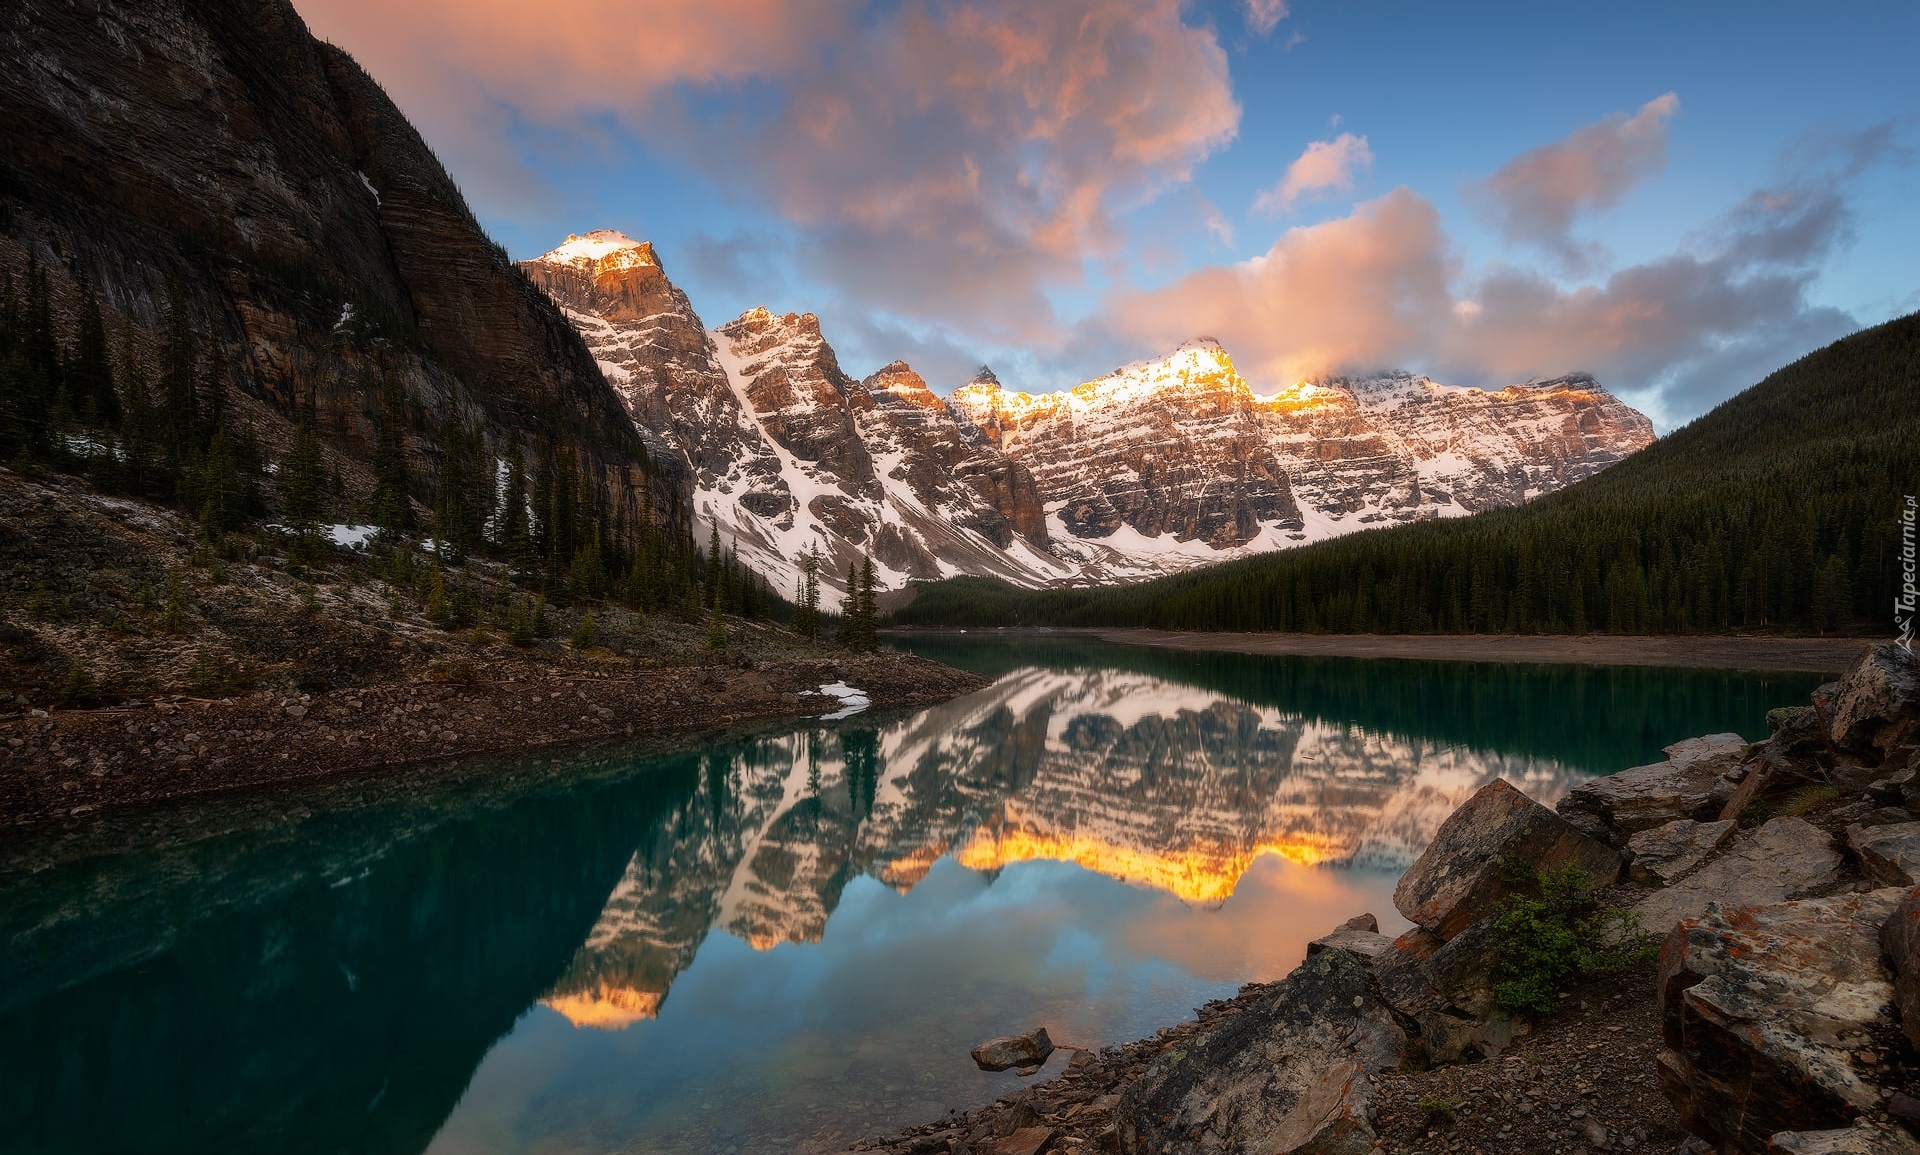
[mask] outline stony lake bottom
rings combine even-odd
[[[550,1153],[827,1151],[1014,1090],[1019,1076],[977,1072],[966,1053],[979,1040],[1045,1023],[1055,1040],[1089,1047],[1144,1036],[1247,981],[1279,978],[1300,961],[1306,942],[1362,910],[1396,931],[1391,886],[1453,807],[1496,776],[1549,804],[1579,779],[1649,762],[1673,740],[1728,729],[1758,738],[1768,707],[1804,702],[1817,677],[1720,671],[1496,665],[1179,653],[1066,640],[916,642],[915,652],[996,677],[987,690],[916,713],[798,723],[673,747],[530,758],[396,792],[336,784],[287,799],[205,805],[141,819],[130,848],[97,855],[13,847],[0,892],[0,1152]]]

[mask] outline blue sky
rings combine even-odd
[[[1220,338],[1258,390],[1317,373],[1405,367],[1476,385],[1588,370],[1671,428],[1820,342],[1920,307],[1920,88],[1909,71],[1920,15],[1915,4],[1455,5],[1316,0],[1181,4],[1174,0],[926,0],[555,0],[533,7],[502,0],[296,0],[316,31],[353,51],[422,127],[494,233],[517,258],[538,255],[571,233],[609,226],[651,241],[710,326],[755,305],[813,313],[856,376],[902,356],[943,392],[988,361],[1012,387],[1063,388],[1202,332]],[[1280,182],[1318,141],[1317,162],[1287,197]]]

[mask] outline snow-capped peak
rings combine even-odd
[[[570,234],[562,245],[538,258],[542,262],[553,264],[579,264],[625,268],[640,266],[658,266],[659,262],[650,242],[638,241],[616,230],[604,229],[581,235]]]

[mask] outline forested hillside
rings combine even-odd
[[[912,625],[1136,625],[1171,629],[1407,633],[1546,632],[1676,633],[1726,631],[1832,632],[1888,628],[1897,581],[1902,497],[1920,488],[1920,313],[1852,335],[1797,361],[1610,470],[1525,506],[1465,518],[1373,531],[1136,585],[1099,590],[1022,591],[980,578],[929,584],[892,621]]]

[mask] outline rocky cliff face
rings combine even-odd
[[[314,39],[287,0],[242,0],[226,4],[90,0],[77,4],[15,5],[0,19],[0,256],[12,265],[32,254],[55,270],[56,294],[83,275],[98,288],[113,318],[151,331],[162,323],[170,283],[180,286],[203,348],[211,348],[243,415],[270,445],[285,440],[286,417],[311,398],[320,415],[319,429],[352,487],[371,457],[381,380],[403,386],[416,416],[407,438],[422,499],[430,499],[442,417],[481,423],[495,452],[522,441],[534,457],[566,449],[597,478],[613,508],[635,514],[685,502],[682,485],[648,479],[648,458],[623,410],[564,317],[490,242],[428,147],[373,80],[340,50]]]
[[[754,309],[716,329],[706,330],[683,293],[668,278],[650,245],[605,230],[577,237],[521,268],[565,309],[642,431],[688,464],[697,518],[717,524],[725,541],[790,595],[798,580],[797,558],[814,547],[820,551],[824,584],[838,589],[850,564],[871,553],[883,586],[962,573],[989,574],[1028,584],[1068,577],[1072,567],[1049,555],[1042,498],[1029,471],[971,435],[910,367],[898,362],[859,382],[843,371],[815,316]]]
[[[698,507],[744,555],[792,589],[797,555],[817,545],[833,587],[852,560],[871,552],[884,585],[957,574],[995,575],[1022,585],[1086,584],[1151,576],[1365,528],[1515,504],[1585,477],[1652,441],[1650,423],[1584,376],[1493,391],[1448,387],[1410,374],[1303,384],[1271,397],[1256,396],[1219,344],[1204,339],[1064,392],[1034,395],[1005,388],[989,369],[942,400],[904,361],[856,382],[842,370],[815,317],[755,310],[708,332],[647,243],[596,231],[521,266],[567,310],[640,427],[689,463]]]
[[[1474,512],[1525,501],[1587,477],[1654,440],[1650,422],[1583,375],[1489,392],[1443,385],[1410,373],[1305,383],[1271,396],[1256,396],[1218,344],[1202,341],[1062,393],[1035,395],[1008,391],[989,375],[957,390],[947,399],[983,437],[1031,469],[1041,486],[1063,555],[1108,578],[1173,569],[1254,551],[1302,544],[1357,529]]]
[[[1350,529],[1441,516],[1457,516],[1525,501],[1585,478],[1652,442],[1651,423],[1583,375],[1487,391],[1441,385],[1419,375],[1397,374],[1365,379],[1339,378],[1301,385],[1255,402],[1268,440],[1283,462],[1305,507],[1312,511],[1311,538]]]

